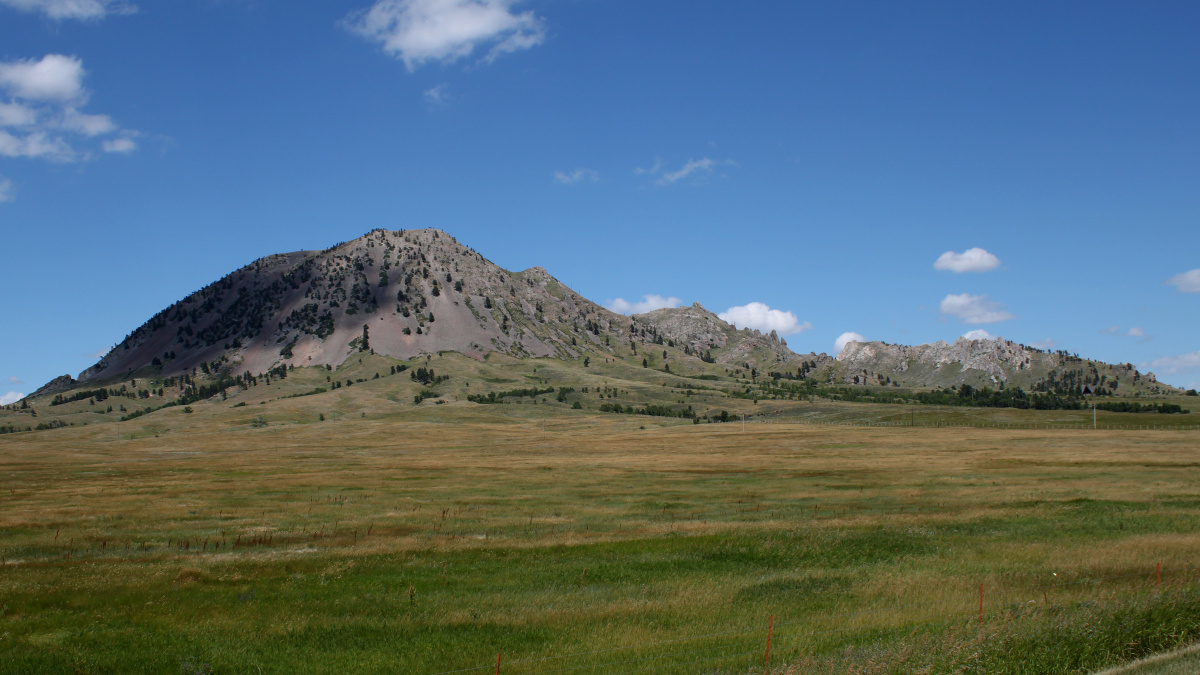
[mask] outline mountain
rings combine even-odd
[[[480,361],[495,353],[514,358],[549,357],[571,363],[597,358],[607,363],[664,370],[686,377],[809,379],[825,384],[934,388],[969,384],[973,386],[1020,386],[1032,390],[1082,392],[1083,387],[1121,394],[1168,389],[1129,364],[1109,365],[1062,352],[1046,352],[999,338],[910,346],[851,341],[838,355],[794,353],[776,333],[734,327],[700,305],[662,309],[629,317],[616,314],[579,295],[538,266],[519,272],[506,271],[442,231],[429,230],[376,231],[321,251],[300,251],[264,257],[191,294],[153,316],[76,379],[66,376],[54,379],[29,398],[41,398],[69,391],[84,382],[115,382],[141,374],[159,378],[198,374],[262,374],[281,367],[340,366],[353,355],[367,353],[405,361],[424,354],[459,353]]]
[[[514,356],[578,358],[578,341],[599,343],[599,330],[628,330],[630,321],[581,297],[538,266],[518,273],[504,270],[441,231],[429,229],[411,231],[374,230],[361,238],[320,251],[303,251],[263,257],[171,305],[140,326],[98,362],[80,375],[79,380],[110,379],[150,366],[161,367],[162,374],[185,373],[203,365],[238,372],[262,373],[277,365],[340,365],[353,353],[367,350],[400,359],[452,350],[477,358],[494,351]]]

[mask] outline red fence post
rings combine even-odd
[[[501,657],[500,653],[497,654],[496,667],[496,675],[499,675],[500,671],[500,667]]]
[[[769,618],[768,632],[766,644],[766,653],[764,663],[765,666],[769,666],[770,647],[773,624],[773,614]]]

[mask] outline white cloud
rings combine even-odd
[[[950,294],[940,302],[940,311],[944,314],[955,317],[968,324],[985,324],[999,322],[1015,318],[1015,315],[1004,310],[1002,305],[988,299],[986,295],[971,295],[965,294]]]
[[[1031,346],[1038,349],[1047,351],[1052,350],[1058,347],[1058,342],[1050,337],[1046,339],[1031,343]]]
[[[933,265],[936,270],[948,270],[956,273],[973,272],[984,272],[992,270],[1000,266],[1001,262],[998,257],[981,248],[975,247],[960,253],[948,251],[940,255]]]
[[[80,133],[90,137],[110,133],[118,128],[110,117],[106,115],[81,113],[74,109],[67,109],[59,126],[65,130]]]
[[[106,152],[113,153],[121,153],[123,154],[131,152],[137,148],[136,142],[128,137],[121,137],[115,139],[104,141],[101,148]]]
[[[1143,329],[1139,327],[1132,327],[1128,330],[1127,335],[1133,337],[1144,337],[1145,333]]]
[[[9,391],[9,392],[0,397],[0,405],[9,405],[18,401],[25,397],[25,394],[14,391]]]
[[[1120,332],[1121,328],[1119,325],[1114,325],[1104,329],[1100,332],[1107,334],[1116,334]]]
[[[1200,293],[1200,269],[1195,269],[1190,271],[1176,275],[1167,280],[1165,283],[1176,286],[1179,292],[1194,293]]]
[[[576,168],[573,172],[566,173],[557,170],[554,174],[555,182],[569,185],[578,183],[582,181],[596,182],[600,179],[597,172],[591,169],[581,168]]]
[[[795,314],[789,311],[773,309],[761,302],[751,302],[746,305],[732,307],[718,314],[719,318],[739,328],[749,328],[756,329],[764,333],[768,333],[773,330],[782,335],[801,333],[812,329],[812,325],[808,322],[800,323]]]
[[[1176,356],[1164,357],[1138,365],[1144,370],[1151,369],[1161,375],[1176,375],[1182,373],[1200,372],[1200,351]]]
[[[57,54],[49,54],[38,60],[29,59],[0,63],[0,86],[6,89],[12,96],[32,101],[72,101],[84,96],[82,80],[84,74],[81,59]]]
[[[541,43],[545,35],[544,22],[530,11],[515,13],[510,9],[519,0],[378,0],[369,9],[354,13],[345,22],[350,30],[371,41],[381,44],[385,52],[402,59],[410,73],[427,62],[453,62],[471,55],[478,46],[492,45],[484,60],[490,61],[501,55],[531,48]]]
[[[100,359],[106,355],[115,348],[115,345],[111,347],[103,347],[91,353],[84,355],[88,358],[95,359]]]
[[[447,94],[448,84],[442,83],[424,91],[423,96],[427,104],[434,105],[444,105],[447,101]]]
[[[36,120],[36,112],[31,108],[23,104],[17,103],[4,103],[0,102],[0,127],[24,127],[33,125]]]
[[[0,62],[0,92],[6,93],[11,99],[0,101],[0,157],[35,158],[59,162],[83,161],[93,156],[93,150],[77,147],[81,140],[114,134],[121,131],[123,137],[101,141],[101,149],[107,152],[129,152],[137,147],[131,138],[136,132],[120,129],[109,115],[86,113],[78,109],[87,101],[88,93],[83,86],[84,69],[79,58],[50,53],[39,60],[31,59]]]
[[[27,12],[39,12],[52,19],[60,20],[67,19],[80,19],[85,20],[101,18],[107,14],[114,13],[132,13],[137,10],[134,6],[118,0],[0,0],[0,4],[19,10]]]
[[[663,308],[672,308],[681,306],[684,302],[678,297],[665,297],[654,294],[644,295],[641,302],[629,302],[622,298],[617,298],[605,304],[605,307],[611,311],[621,314],[639,314]]]
[[[835,341],[835,354],[840,355],[848,343],[853,342],[866,342],[864,336],[856,332],[848,331],[840,335]]]
[[[15,199],[15,191],[11,180],[1,177],[0,178],[0,203],[12,201]]]
[[[17,376],[9,376],[7,381],[11,384],[16,385],[22,385],[26,383]]]
[[[991,340],[995,338],[987,331],[983,329],[976,329],[967,332],[962,337],[968,340]]]
[[[74,161],[78,155],[64,139],[57,137],[53,137],[43,131],[37,131],[21,136],[15,136],[4,131],[0,130],[0,156],[12,157],[41,158],[57,161]]]
[[[690,159],[684,166],[675,171],[664,173],[661,178],[656,182],[660,185],[666,185],[674,183],[685,178],[694,173],[699,172],[710,173],[715,167],[725,165],[731,165],[735,166],[738,164],[733,160],[715,160],[705,157],[699,160]]]

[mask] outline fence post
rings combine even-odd
[[[766,653],[764,663],[765,667],[769,666],[770,647],[772,630],[773,626],[773,614],[769,618],[768,632],[767,636],[766,649]]]
[[[496,675],[499,675],[500,671],[500,667],[501,657],[500,653],[497,654],[496,667]]]

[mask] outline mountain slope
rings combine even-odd
[[[375,230],[360,238],[322,251],[304,251],[268,256],[242,268],[159,312],[79,377],[83,380],[117,377],[147,366],[161,366],[163,375],[188,372],[203,365],[235,372],[264,372],[276,365],[338,365],[356,351],[371,351],[401,359],[450,350],[478,358],[491,351],[517,356],[578,357],[578,341],[599,343],[598,332],[584,328],[593,324],[608,329],[629,322],[576,294],[538,267],[516,273],[502,269],[438,230],[393,231]]]

